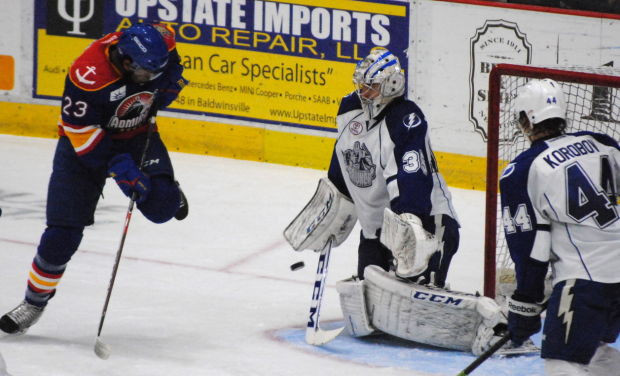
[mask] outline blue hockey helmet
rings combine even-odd
[[[161,72],[168,62],[169,53],[165,42],[160,32],[153,26],[149,24],[136,24],[124,31],[121,35],[117,46],[122,57],[127,57],[131,59],[132,65],[135,69],[141,68],[155,73]]]

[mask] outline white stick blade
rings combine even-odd
[[[101,359],[105,360],[109,358],[111,351],[110,347],[101,341],[99,337],[97,337],[94,349],[95,354]]]
[[[325,344],[331,341],[337,337],[344,329],[344,327],[331,330],[324,330],[317,328],[317,330],[310,328],[307,329],[305,339],[308,344],[316,346],[320,346]]]

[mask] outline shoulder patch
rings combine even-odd
[[[416,127],[420,125],[422,123],[422,119],[414,112],[413,112],[409,114],[408,114],[403,117],[403,124],[407,129],[411,129]]]
[[[505,178],[511,175],[515,170],[515,164],[513,163],[511,163],[507,165],[505,169],[504,169],[500,178],[501,179]]]
[[[120,79],[121,75],[111,63],[109,60],[108,51],[109,46],[116,43],[118,37],[117,33],[112,33],[94,42],[75,60],[70,69],[69,77],[73,84],[79,88],[88,91],[92,91],[99,90]]]

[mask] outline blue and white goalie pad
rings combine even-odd
[[[500,308],[495,301],[486,297],[403,281],[391,273],[385,271],[378,266],[370,265],[365,270],[364,286],[367,312],[371,312],[370,323],[373,328],[401,338],[433,346],[469,352],[479,355],[491,346],[500,337],[494,336],[494,328],[500,323],[505,321]]]
[[[294,250],[299,251],[307,249],[318,250],[322,249],[330,237],[334,238],[332,246],[335,247],[341,244],[348,236],[355,225],[357,218],[353,202],[345,196],[326,178],[321,178],[319,182],[316,192],[310,201],[284,231],[284,236]]]

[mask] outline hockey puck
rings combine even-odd
[[[299,262],[294,263],[291,265],[290,266],[291,271],[296,271],[305,267],[305,263],[303,261],[299,261]]]

